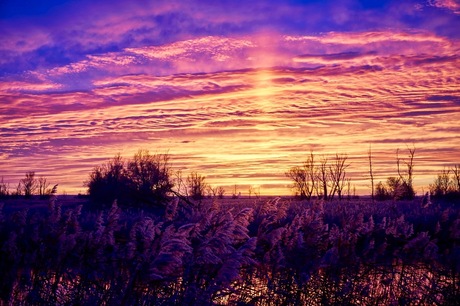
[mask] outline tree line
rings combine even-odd
[[[84,182],[89,197],[96,203],[109,205],[116,199],[120,204],[135,205],[145,205],[164,206],[171,196],[177,196],[187,201],[192,200],[199,201],[206,197],[223,198],[227,191],[221,186],[213,186],[206,181],[206,177],[193,170],[188,176],[184,176],[181,170],[174,172],[171,167],[169,154],[152,154],[147,150],[140,150],[130,159],[125,159],[119,154],[102,164],[97,166],[90,172],[88,180]],[[301,199],[308,200],[315,198],[327,201],[336,199],[340,200],[356,197],[356,192],[347,171],[350,165],[347,154],[336,154],[332,156],[317,156],[312,151],[301,165],[291,167],[285,174],[291,181],[294,195]],[[385,182],[379,181],[376,185],[374,181],[373,160],[370,147],[368,152],[369,166],[369,177],[371,184],[371,192],[372,200],[413,200],[415,195],[413,180],[415,148],[408,148],[407,157],[401,158],[399,148],[396,152],[396,176],[388,177]],[[1,179],[0,184],[0,197],[13,196],[23,196],[29,199],[33,194],[44,198],[56,191],[57,184],[52,187],[47,178],[41,176],[37,178],[35,172],[29,171],[19,182],[15,190],[9,192],[9,185]],[[428,195],[440,198],[445,197],[455,198],[460,196],[460,163],[441,172],[430,186]],[[254,188],[250,187],[249,194],[260,195]],[[236,184],[232,197],[238,198]]]
[[[181,171],[173,172],[169,162],[169,154],[151,154],[146,150],[139,150],[132,159],[123,159],[119,154],[104,164],[93,169],[88,180],[85,184],[88,188],[88,194],[94,200],[110,204],[113,200],[117,199],[123,203],[152,203],[159,204],[167,202],[170,196],[177,196],[184,200],[202,200],[205,196],[222,198],[227,191],[221,186],[213,187],[206,181],[206,177],[193,170],[186,178]],[[311,200],[313,197],[327,201],[349,199],[356,196],[356,192],[347,171],[351,164],[348,160],[347,154],[336,154],[332,156],[322,156],[318,157],[311,151],[306,159],[301,165],[290,168],[285,174],[291,181],[294,194],[301,199]],[[414,163],[416,149],[407,147],[407,157],[401,157],[400,150],[396,149],[396,176],[388,177],[385,182],[374,183],[373,157],[370,147],[368,152],[369,166],[369,176],[372,190],[371,195],[373,200],[381,201],[386,200],[412,200],[415,196],[413,181]],[[429,195],[436,197],[460,197],[460,165],[457,165],[440,173],[429,189]],[[250,186],[248,194],[261,195]],[[237,196],[236,185],[232,197]]]
[[[345,193],[349,199],[351,195],[351,180],[347,175],[347,169],[351,164],[347,162],[348,156],[345,154],[336,154],[333,157],[323,156],[318,161],[313,152],[310,152],[305,162],[300,166],[295,166],[289,169],[285,174],[293,182],[292,187],[296,195],[303,199],[309,200],[314,196],[319,199],[332,200],[337,196],[338,200],[343,200]],[[413,176],[415,148],[408,148],[408,158],[404,159],[399,156],[399,148],[396,153],[397,176],[389,177],[385,183],[381,182],[374,184],[374,177],[372,155],[371,148],[368,152],[369,168],[369,178],[371,182],[371,194],[372,200],[411,200],[415,198],[415,193],[413,183]]]
[[[452,199],[456,198],[460,198],[460,164],[457,164],[449,168],[446,168],[439,173],[434,181],[430,186],[430,192],[433,197],[438,198],[448,198]]]
[[[37,178],[34,171],[29,171],[25,173],[25,177],[19,180],[17,185],[14,190],[10,192],[9,184],[5,182],[3,177],[1,178],[0,183],[0,198],[4,198],[9,196],[14,197],[18,197],[22,196],[26,198],[30,198],[34,195],[38,195],[41,198],[47,198],[53,194],[57,191],[58,184],[53,185],[53,187],[46,177],[41,176]]]
[[[347,161],[348,158],[346,154],[341,155],[337,154],[332,158],[328,158],[327,156],[323,156],[317,164],[314,153],[310,152],[305,162],[300,166],[295,166],[289,169],[285,174],[293,182],[292,187],[296,195],[303,199],[310,200],[314,195],[325,200],[332,200],[337,195],[338,199],[342,200],[344,195],[343,192],[346,185],[347,187],[347,193],[350,197],[351,185],[351,180],[346,175],[346,169],[351,165]]]
[[[292,167],[284,174],[292,180],[292,185],[295,195],[303,199],[309,200],[313,197],[326,200],[333,200],[335,196],[341,201],[346,194],[348,200],[351,196],[351,180],[347,175],[346,169],[351,165],[347,161],[347,155],[323,156],[318,159],[311,151],[302,165]],[[371,148],[370,147],[368,153],[369,167],[369,178],[371,185],[371,196],[372,200],[382,201],[389,200],[397,201],[400,200],[413,200],[416,195],[413,184],[414,160],[416,149],[407,147],[407,158],[401,158],[399,149],[396,150],[396,176],[388,177],[385,182],[380,181],[375,184],[375,177],[373,167],[373,160]],[[429,185],[429,191],[424,195],[439,198],[460,198],[460,163],[440,172],[433,183]]]

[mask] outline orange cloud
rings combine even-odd
[[[352,35],[348,40],[340,35],[332,33],[315,39],[301,37],[283,37],[278,45],[273,44],[273,38],[234,39],[206,38],[168,45],[160,48],[142,48],[90,57],[81,62],[49,73],[36,72],[41,81],[1,83],[0,128],[2,147],[0,151],[5,179],[12,182],[29,170],[51,177],[67,192],[84,192],[82,185],[92,167],[119,152],[130,157],[139,147],[159,152],[170,151],[174,168],[186,171],[195,170],[207,175],[211,184],[231,187],[235,184],[242,186],[260,185],[262,194],[289,193],[289,182],[283,174],[288,168],[301,162],[311,149],[320,154],[348,153],[352,162],[350,170],[359,192],[368,193],[366,153],[370,142],[375,153],[375,170],[378,181],[394,174],[394,150],[414,144],[417,149],[415,183],[419,192],[430,183],[436,170],[459,159],[458,141],[460,114],[458,42],[429,36],[417,35],[409,42],[410,35],[396,34],[385,40],[385,35],[373,33]],[[150,63],[151,58],[176,65],[171,69],[167,64],[160,74],[127,74],[139,68],[137,62]],[[94,71],[89,87],[82,90],[66,90],[66,82],[80,72]],[[208,73],[198,72],[208,56]],[[257,68],[257,59],[263,60],[271,67]],[[193,58],[201,53],[197,59],[198,67],[193,67]],[[278,63],[290,63],[291,66],[276,67]],[[225,66],[226,58],[234,60],[229,66]],[[176,63],[183,56],[185,64]],[[402,44],[400,55],[395,51]],[[247,59],[242,65],[238,60]]]

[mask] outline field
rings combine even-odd
[[[359,199],[325,202],[319,200],[299,201],[292,198],[217,198],[187,203],[174,197],[165,208],[135,209],[114,205],[103,209],[93,207],[88,199],[69,196],[52,197],[48,200],[7,199],[0,206],[0,304],[25,305],[116,305],[120,304],[131,305],[456,305],[460,297],[460,203],[445,201],[422,203],[422,199],[397,202],[373,202],[369,199]]]

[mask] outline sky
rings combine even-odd
[[[387,177],[396,175],[396,150],[400,148],[400,156],[406,159],[408,148],[415,148],[414,183],[418,194],[424,193],[439,171],[460,162],[460,1],[446,0],[414,1],[258,1],[178,1],[173,1],[3,0],[0,5],[0,175],[12,190],[28,170],[59,184],[59,191],[71,194],[87,192],[84,183],[93,168],[119,153],[128,159],[139,149],[171,154],[171,169],[204,174],[211,185],[225,187],[229,195],[235,186],[244,195],[251,186],[263,195],[291,194],[290,182],[284,174],[291,166],[301,165],[311,150],[320,158],[347,153],[350,164],[347,172],[359,194],[370,194],[367,151],[372,148],[376,181],[385,181]]]

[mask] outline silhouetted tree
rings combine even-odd
[[[183,176],[182,170],[177,170],[174,174],[174,194],[180,195],[186,198],[188,198],[188,190],[186,182]]]
[[[50,184],[45,177],[42,176],[37,180],[38,184],[38,188],[40,197],[45,197],[49,192],[48,188],[50,185]]]
[[[293,183],[292,187],[295,191],[296,194],[302,199],[309,199],[308,193],[307,178],[307,173],[303,167],[295,166],[291,168],[284,174],[293,181]]]
[[[90,197],[97,202],[108,204],[112,203],[116,199],[122,204],[146,203],[163,205],[166,201],[173,184],[170,178],[169,157],[167,154],[159,154],[151,155],[147,150],[140,150],[132,159],[125,162],[119,154],[105,164],[95,167],[90,175],[90,179],[86,184]]]
[[[187,184],[190,196],[195,200],[200,200],[204,197],[205,191],[207,187],[207,183],[205,181],[205,176],[200,175],[196,172],[192,172],[187,178]]]
[[[206,190],[208,198],[215,198],[216,196],[216,194],[217,188],[213,188],[212,186],[208,184],[208,187],[207,185]]]
[[[4,180],[2,176],[0,183],[0,198],[4,198],[8,196],[9,194],[9,184],[5,182],[4,181]]]
[[[22,183],[23,182],[19,181],[16,187],[15,191],[13,191],[11,195],[14,197],[18,197],[22,195],[23,193]]]
[[[328,165],[328,161],[327,157],[323,157],[318,167],[317,176],[319,186],[318,190],[323,193],[322,194],[323,200],[328,200],[328,194],[329,176]],[[322,195],[319,194],[318,195],[319,198]]]
[[[369,172],[371,184],[371,196],[373,202],[374,200],[374,179],[372,163],[372,155],[371,146],[369,146],[368,154],[369,166]]]
[[[90,198],[97,202],[105,204],[111,204],[116,198],[122,203],[126,201],[129,194],[130,182],[125,168],[125,164],[121,156],[119,154],[106,163],[95,167],[91,173],[89,181],[86,184]]]
[[[169,154],[150,154],[148,150],[139,150],[134,156],[132,160],[128,161],[127,166],[128,177],[133,184],[134,194],[140,202],[164,203],[171,190],[173,183],[171,179],[171,172],[169,164]]]
[[[447,194],[451,188],[451,183],[449,174],[449,170],[444,169],[440,174],[438,174],[433,184],[430,184],[430,192],[432,196],[437,197],[441,197]]]
[[[346,169],[350,166],[346,162],[348,157],[344,154],[342,155],[336,154],[331,164],[325,155],[321,160],[319,164],[315,165],[313,152],[311,152],[306,161],[302,166],[295,166],[291,168],[284,174],[293,181],[292,187],[300,198],[310,200],[314,192],[325,200],[332,200],[337,193],[340,200],[343,198],[343,190],[346,185]]]
[[[374,190],[375,199],[380,201],[389,199],[398,200],[410,200],[414,199],[415,195],[413,184],[413,174],[414,164],[415,148],[408,148],[409,155],[407,160],[399,157],[399,149],[396,150],[397,177],[389,177],[384,185],[381,181],[378,183]],[[372,163],[370,150],[368,152],[371,180],[371,184],[373,185]],[[403,163],[406,169],[404,172],[402,165]]]
[[[399,182],[398,199],[407,200],[412,200],[415,196],[415,192],[413,186],[413,174],[414,164],[415,148],[408,148],[409,155],[407,160],[404,160],[399,157],[399,149],[397,149],[397,169],[399,177]],[[402,172],[400,166],[401,162],[405,164],[406,168],[406,173]]]
[[[225,190],[222,186],[214,187],[210,186],[212,185],[207,184],[206,189],[207,189],[208,195],[209,197],[222,199],[225,192]]]
[[[375,199],[378,201],[382,201],[390,199],[391,197],[390,193],[383,183],[381,181],[376,185],[375,190]]]
[[[449,169],[445,169],[440,172],[437,176],[433,184],[430,184],[430,192],[431,196],[438,199],[443,198],[447,199],[452,200],[460,198],[460,188],[459,184],[460,166],[456,165]]]
[[[346,163],[348,156],[344,154],[342,155],[336,154],[333,164],[329,166],[329,177],[331,181],[331,187],[329,197],[332,200],[334,196],[336,192],[340,201],[342,198],[342,192],[345,184],[346,169],[351,165]]]
[[[404,189],[403,184],[401,179],[396,177],[389,177],[387,180],[388,192],[393,200],[398,200],[402,199],[404,193]]]
[[[217,189],[217,196],[219,199],[223,199],[225,193],[225,189],[221,186],[220,185]]]
[[[37,180],[35,178],[35,172],[31,171],[25,173],[25,178],[21,179],[21,184],[24,195],[27,198],[31,197],[35,192],[37,190],[38,184]]]

